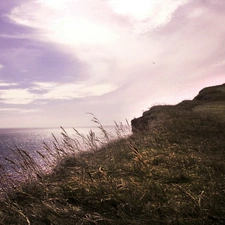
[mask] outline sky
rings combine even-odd
[[[88,113],[92,113],[105,125],[128,121],[141,116],[143,112],[147,110],[154,105],[163,104],[176,104],[183,100],[194,98],[203,87],[225,83],[225,0],[7,0],[0,3],[0,128],[31,127],[73,127],[93,125],[92,118]]]

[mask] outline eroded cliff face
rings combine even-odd
[[[133,132],[143,132],[152,129],[156,126],[158,126],[160,121],[165,120],[169,114],[176,116],[177,113],[181,114],[189,112],[204,113],[210,114],[212,116],[217,117],[221,120],[225,121],[225,84],[217,85],[218,86],[207,87],[201,90],[197,96],[192,100],[185,100],[180,103],[176,105],[154,106],[147,111],[145,111],[141,117],[133,119],[131,122]]]

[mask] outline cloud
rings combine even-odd
[[[208,8],[206,3],[195,2],[191,0],[108,0],[104,1],[94,0],[88,0],[84,1],[78,0],[60,0],[56,1],[50,0],[36,0],[24,3],[13,9],[8,16],[14,23],[36,29],[33,34],[29,34],[31,38],[41,41],[53,43],[64,52],[66,52],[74,56],[74,60],[77,59],[84,63],[85,67],[83,75],[86,79],[83,84],[97,85],[103,83],[108,83],[118,86],[136,77],[140,73],[145,74],[147,70],[149,74],[156,74],[160,72],[163,77],[166,72],[167,76],[175,78],[179,70],[183,70],[183,65],[189,69],[184,74],[190,73],[197,67],[202,65],[214,55],[216,55],[215,60],[221,60],[224,54],[216,54],[219,50],[223,35],[223,28],[221,22],[224,15],[215,8]],[[156,62],[156,65],[152,66],[152,61]]]
[[[93,96],[100,96],[104,94],[106,94],[115,90],[116,88],[111,85],[107,84],[96,85],[94,86],[88,86],[90,87],[80,84],[61,84],[63,85],[58,85],[41,96],[39,98],[51,100],[54,99],[58,99],[63,100],[61,99],[67,100],[77,98],[83,98]]]
[[[32,86],[32,90],[44,91],[52,89],[57,86],[57,83],[51,82],[32,82],[33,88]]]
[[[132,31],[139,33],[142,29],[149,30],[164,26],[171,21],[174,12],[181,6],[186,4],[189,0],[134,0],[108,0],[104,2],[96,0],[88,0],[84,2],[80,0],[60,0],[56,1],[48,0],[44,1],[40,0],[29,2],[27,2],[13,9],[8,17],[17,24],[37,29],[41,32],[35,36],[44,41],[48,40],[52,42],[75,46],[77,47],[81,44],[107,44],[112,43],[121,38],[121,35],[127,33],[127,35]]]
[[[48,1],[44,0],[38,0],[37,2],[41,4],[49,7],[53,9],[59,9],[57,10],[61,9],[60,10],[67,8],[67,4],[71,2],[75,2],[78,0],[46,0]]]
[[[43,40],[49,40],[58,43],[69,44],[90,43],[99,43],[105,40],[106,42],[110,39],[112,39],[113,33],[108,26],[98,22],[87,16],[87,11],[84,17],[78,10],[79,7],[83,7],[81,1],[72,1],[64,0],[55,2],[49,0],[47,1],[35,1],[26,3],[19,6],[12,10],[12,12],[7,16],[14,22],[21,25],[38,29],[41,31],[36,37]]]
[[[0,79],[0,87],[5,87],[16,86],[19,84],[17,83],[10,83],[2,82]]]
[[[0,69],[4,68],[4,67],[1,63],[0,65]]]
[[[8,112],[23,113],[30,113],[40,111],[40,109],[29,109],[15,108],[0,108],[0,112],[5,112],[10,113]]]
[[[0,90],[0,102],[6,104],[27,104],[32,103],[36,101],[40,101],[45,100],[43,101],[58,100],[67,100],[83,98],[87,97],[100,96],[114,91],[118,88],[110,84],[101,84],[89,86],[82,84],[69,83],[63,84],[58,83],[42,82],[33,82],[33,86],[29,88],[23,89],[16,89]]]
[[[68,99],[81,98],[93,96],[100,96],[111,92],[116,90],[118,88],[117,87],[110,84],[105,83],[96,85],[90,85],[86,84],[86,85],[82,84],[72,83],[67,83],[63,84],[50,82],[33,82],[34,86],[34,87],[30,89],[31,91],[36,90],[42,91],[44,92],[37,97],[40,99],[44,99],[48,100],[57,99]]]
[[[144,20],[155,17],[156,17],[157,14],[157,18],[154,18],[155,25],[160,24],[166,24],[175,10],[181,5],[187,2],[187,0],[159,0],[155,1],[141,0],[109,0],[109,3],[112,7],[113,11],[121,15],[124,15],[129,17],[137,21]]]
[[[28,89],[9,89],[7,90],[1,90],[0,93],[0,101],[1,103],[10,104],[28,104],[32,102],[36,99],[37,96],[36,95],[31,93]]]
[[[150,32],[153,29],[164,26],[171,21],[174,12],[181,6],[187,3],[189,0],[162,0],[158,1],[136,0],[129,1],[125,0],[118,1],[114,0],[101,1],[97,0],[75,1],[64,0],[56,1],[38,1],[36,0],[16,7],[8,16],[11,20],[18,24],[36,29],[35,33],[33,33],[33,38],[41,41],[53,43],[58,47],[85,63],[86,67],[85,73],[83,76],[87,77],[89,83],[96,85],[109,82],[113,85],[119,85],[125,82],[131,75],[132,67],[136,68],[145,64],[150,60],[154,60],[161,48],[157,40],[142,37],[141,34]]]
[[[27,34],[21,33],[23,34],[7,34],[1,33],[0,36],[0,38],[9,39],[28,39],[32,38],[32,36]]]
[[[134,1],[126,0],[109,0],[109,4],[111,5],[113,11],[118,14],[127,17],[133,25],[133,32],[137,34],[149,31],[165,25],[171,21],[173,13],[181,6],[191,1],[187,0],[159,0],[155,1],[143,0],[132,0]]]

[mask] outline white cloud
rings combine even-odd
[[[28,113],[40,111],[40,109],[29,109],[15,108],[0,108],[0,112],[7,112],[8,114],[8,112],[23,113]]]
[[[31,93],[28,89],[10,89],[6,90],[1,90],[0,93],[0,101],[1,103],[10,104],[28,104],[32,102],[36,99],[36,95]]]
[[[23,34],[5,34],[1,33],[0,36],[1,38],[10,39],[27,39],[32,38],[32,36],[27,34],[21,33]]]
[[[57,83],[51,82],[33,82],[31,83],[35,86],[30,90],[39,90],[37,91],[49,90],[55,87],[56,85],[57,87]]]
[[[4,67],[1,63],[0,65],[0,69],[4,68]]]
[[[8,16],[11,20],[18,24],[38,29],[40,29],[41,33],[37,38],[48,40],[57,43],[69,44],[77,47],[81,44],[98,44],[111,43],[117,40],[121,34],[122,30],[132,31],[139,33],[143,29],[151,30],[151,29],[166,25],[171,19],[174,12],[181,6],[192,0],[108,0],[104,2],[96,0],[87,0],[84,4],[82,0],[59,0],[55,1],[51,0],[35,0],[37,1],[27,2],[13,9]],[[130,24],[123,24],[126,26],[121,29],[120,24],[115,24],[121,19],[116,20],[116,15],[126,17],[130,22]],[[111,21],[115,19],[115,23]]]
[[[8,15],[11,20],[18,24],[39,29],[42,34],[38,38],[52,41],[56,43],[70,44],[76,44],[76,46],[80,43],[90,43],[88,44],[107,42],[113,38],[114,34],[106,24],[101,23],[97,23],[93,18],[87,17],[87,11],[84,17],[79,10],[80,5],[82,4],[80,0],[76,1],[63,0],[55,2],[48,0],[46,1],[35,1],[23,4],[17,8],[13,9],[10,15]]]
[[[118,88],[110,84],[87,85],[71,83],[63,84],[44,82],[34,82],[33,85],[35,86],[25,89],[16,89],[0,90],[0,102],[7,104],[28,104],[37,101],[37,104],[39,104],[38,101],[43,100],[47,101],[54,100],[69,100],[77,98],[77,99],[81,98],[97,96],[101,96],[116,90]],[[42,93],[37,93],[34,91],[42,91]]]
[[[109,0],[109,3],[112,7],[113,11],[121,15],[129,16],[132,20],[137,21],[143,21],[147,19],[153,19],[152,23],[154,27],[161,25],[165,25],[170,20],[173,13],[178,7],[186,3],[189,0],[151,0],[153,1],[145,0]]]
[[[204,61],[212,52],[218,42],[214,40],[223,35],[223,28],[221,23],[212,21],[222,21],[223,16],[210,10],[205,10],[204,4],[195,3],[191,0],[110,0],[103,1],[97,0],[59,0],[55,1],[51,0],[34,0],[23,4],[14,9],[9,15],[9,18],[16,23],[36,29],[32,37],[42,41],[47,41],[53,43],[66,52],[74,55],[74,59],[80,60],[86,67],[84,76],[87,80],[83,84],[89,83],[96,85],[103,83],[110,83],[117,86],[136,76],[136,73],[144,68],[154,74],[160,64],[162,70],[162,66],[176,69],[187,63],[191,63],[193,55],[195,56],[195,62],[188,68],[191,68],[200,61]],[[184,16],[185,26],[180,23],[182,13],[176,20],[175,25],[170,26],[171,31],[167,30],[166,26],[173,22],[173,14],[182,6],[184,6],[189,3],[191,4],[182,12]],[[152,67],[151,61],[156,61],[156,65]],[[217,37],[213,35],[215,28]],[[201,14],[201,20],[198,19]]]
[[[12,86],[16,86],[19,84],[17,83],[10,83],[2,82],[0,79],[0,87],[7,87]]]
[[[71,2],[75,2],[77,0],[37,0],[37,2],[47,6],[54,9],[63,9],[67,8],[67,4]]]
[[[77,98],[83,98],[93,96],[100,96],[111,92],[115,90],[116,90],[117,87],[109,84],[103,84],[91,86],[89,86],[81,84],[59,84],[53,88],[46,93],[40,96],[41,99],[51,100],[54,99],[68,99],[66,100]]]
[[[48,0],[36,0],[21,5],[14,9],[9,16],[11,20],[18,24],[38,29],[33,38],[53,43],[63,50],[73,55],[77,59],[86,64],[86,68],[84,76],[88,78],[88,82],[96,85],[107,82],[117,86],[125,82],[131,75],[132,67],[136,68],[141,65],[148,63],[149,59],[154,60],[161,51],[161,47],[157,40],[152,39],[148,39],[139,35],[148,32],[152,29],[161,26],[165,26],[171,19],[174,12],[182,5],[191,0],[129,0],[109,0],[105,1],[93,0],[75,0],[60,0],[56,1]]]
[[[109,0],[109,3],[115,13],[128,17],[130,21],[133,25],[133,33],[139,34],[147,32],[151,30],[159,27],[164,26],[171,21],[174,12],[181,6],[185,4],[191,0],[151,0],[153,1],[145,0]]]

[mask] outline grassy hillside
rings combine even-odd
[[[6,194],[6,199],[0,203],[0,224],[36,225],[89,224],[174,224],[225,224],[225,124],[219,115],[200,110],[176,110],[167,108],[166,113],[159,113],[150,130],[136,133],[126,138],[122,138],[123,126],[117,126],[118,139],[112,141],[102,126],[99,127],[103,134],[102,139],[96,138],[92,132],[83,138],[89,151],[81,152],[73,151],[77,145],[76,140],[72,139],[63,131],[64,142],[60,143],[55,142],[55,148],[51,150],[57,157],[55,167],[52,173],[45,175],[28,159],[27,164],[32,164],[31,169],[36,176],[36,180],[30,178],[27,183]],[[99,143],[108,143],[98,149]]]
[[[205,113],[220,119],[220,120],[225,121],[225,84],[209,87],[202,89],[196,97],[192,100],[185,100],[180,103],[176,105],[161,105],[155,106],[144,112],[142,116],[138,118],[133,119],[131,122],[133,131],[136,132],[151,130],[157,120],[165,115],[165,116],[170,112],[175,111],[173,112],[178,112],[178,111],[186,113],[186,111],[190,112],[196,112]]]

